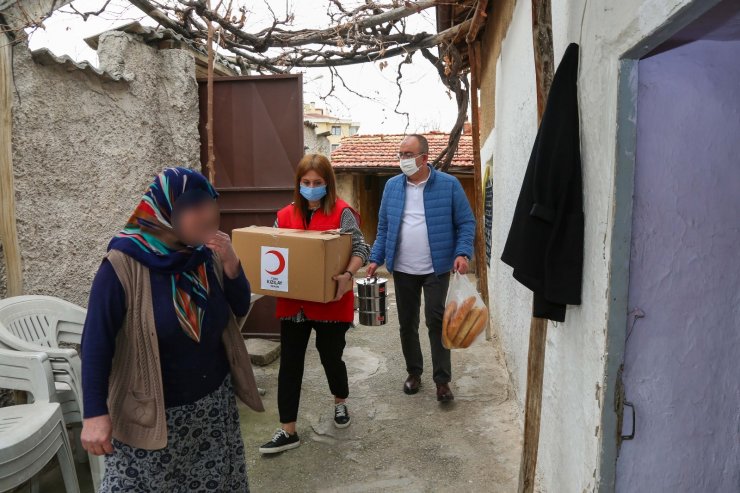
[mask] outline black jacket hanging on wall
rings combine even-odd
[[[584,228],[577,89],[579,46],[570,43],[554,76],[543,117],[539,128],[515,210],[512,223],[502,256],[503,261],[514,268],[513,277],[534,292],[533,316],[558,321],[564,321],[566,304],[581,304]]]

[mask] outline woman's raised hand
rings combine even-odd
[[[222,261],[224,272],[229,278],[234,279],[239,275],[239,260],[233,248],[229,235],[221,231],[218,231],[207,241],[206,246],[218,255]]]

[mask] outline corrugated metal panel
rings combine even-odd
[[[101,70],[86,61],[80,62],[75,61],[67,55],[58,56],[46,48],[42,48],[32,52],[31,55],[34,62],[45,66],[57,64],[63,66],[69,71],[79,70],[92,72],[96,75],[115,81],[124,81],[129,82],[134,79],[132,74],[114,74],[110,72]]]

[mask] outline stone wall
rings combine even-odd
[[[147,185],[158,171],[167,166],[199,166],[198,100],[194,61],[191,54],[182,50],[157,50],[138,41],[131,35],[120,32],[111,32],[101,35],[98,52],[102,74],[67,63],[36,63],[25,45],[16,46],[14,56],[16,95],[13,111],[13,152],[18,228],[23,267],[24,293],[57,296],[86,307],[91,282],[110,239],[124,224]],[[0,269],[0,295],[3,291],[4,277]]]

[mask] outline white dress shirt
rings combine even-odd
[[[425,216],[424,199],[423,192],[428,179],[414,185],[407,178],[405,193],[405,201],[394,264],[394,270],[407,274],[424,275],[434,272]]]

